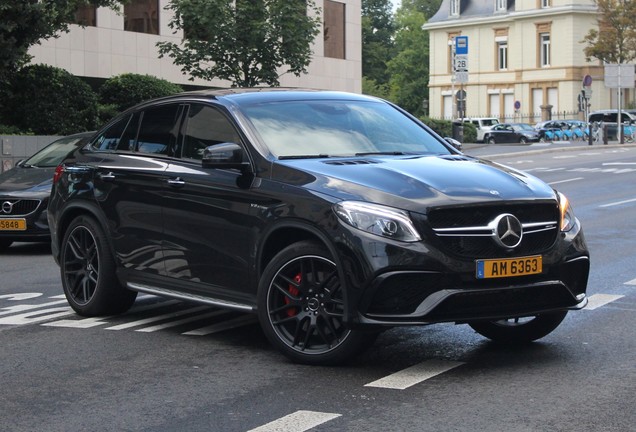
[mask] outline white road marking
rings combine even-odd
[[[416,384],[464,364],[460,362],[432,359],[413,366],[365,385],[365,387],[373,387],[403,390]]]
[[[0,300],[18,301],[22,301],[42,296],[42,293],[14,293],[16,294],[12,294],[0,295]]]
[[[636,162],[608,162],[602,164],[603,166],[616,165],[636,165]]]
[[[257,318],[253,315],[245,315],[223,322],[204,327],[190,331],[182,333],[183,335],[198,336],[203,336],[216,333],[235,328],[252,324],[258,322]]]
[[[30,310],[39,309],[45,307],[57,305],[62,304],[68,304],[66,300],[59,300],[40,304],[32,305],[16,305],[2,308],[2,312],[0,312],[0,315],[6,315]]]
[[[58,327],[71,328],[84,329],[106,324],[109,323],[105,320],[112,317],[93,317],[89,318],[75,320],[62,320],[41,324],[44,326]]]
[[[201,306],[192,308],[151,317],[114,326],[105,328],[108,330],[121,330],[167,319],[172,318],[201,311],[202,310],[209,309],[209,306]]]
[[[553,156],[553,159],[566,159],[575,158],[578,156],[574,155],[562,155],[560,156]]]
[[[577,177],[579,178],[575,178],[551,182],[547,183],[550,185],[553,185],[565,183],[575,181],[582,180],[585,178]]]
[[[74,314],[74,311],[69,307],[59,307],[57,308],[53,308],[33,311],[17,315],[0,318],[0,325],[23,325],[30,324],[62,317],[68,315]]]
[[[617,202],[600,205],[599,207],[603,208],[615,206],[633,202],[636,202],[636,198],[632,199]]]
[[[179,320],[157,325],[136,330],[138,332],[147,332],[145,333],[153,332],[161,330],[168,328],[175,327],[184,324],[212,317],[229,313],[229,311],[223,310],[216,310],[211,312],[197,315]]]
[[[311,411],[300,410],[254,429],[249,430],[248,432],[303,432],[325,423],[341,416],[341,414],[328,413]]]
[[[626,282],[625,285],[636,285],[636,279],[633,279],[633,280]]]
[[[621,295],[597,294],[588,297],[588,303],[584,309],[589,310],[593,310],[615,301],[625,296]]]

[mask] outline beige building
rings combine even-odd
[[[107,8],[85,7],[78,11],[77,19],[86,26],[72,25],[70,32],[31,48],[30,53],[34,58],[31,63],[42,63],[62,68],[79,77],[104,79],[124,73],[148,74],[180,84],[219,87],[230,87],[230,82],[220,80],[206,81],[198,79],[191,81],[167,58],[159,58],[156,42],[169,41],[179,42],[182,38],[182,32],[174,33],[168,26],[172,13],[164,8],[170,0],[130,0],[119,13]],[[361,92],[361,0],[316,0],[316,4],[322,11],[323,27],[313,46],[313,58],[307,74],[297,77],[292,74],[282,75],[281,86],[318,88],[356,92]]]
[[[591,109],[616,108],[616,91],[604,87],[604,69],[598,61],[586,62],[583,50],[585,45],[581,42],[590,29],[597,26],[597,10],[592,0],[509,0],[443,0],[439,10],[424,27],[430,33],[430,85],[429,104],[431,118],[457,118],[457,106],[452,97],[459,89],[466,92],[465,117],[495,116],[505,121],[519,121],[533,123],[542,120],[542,107],[550,105],[553,118],[583,119],[584,115],[578,111],[578,99],[584,77],[589,74],[592,79]],[[454,37],[468,36],[468,81],[464,84],[452,81],[452,51]],[[627,90],[624,97],[624,104],[633,101],[633,92]]]

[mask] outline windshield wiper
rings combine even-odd
[[[355,153],[355,156],[361,156],[382,155],[398,156],[407,155],[418,155],[423,153],[412,152],[392,151],[379,151],[377,152],[365,152]]]
[[[305,159],[326,158],[330,158],[331,156],[327,154],[315,154],[313,155],[291,155],[281,156],[278,158],[279,160],[296,159]]]

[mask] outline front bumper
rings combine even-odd
[[[415,325],[423,325],[444,322],[467,322],[479,320],[490,320],[535,315],[552,311],[583,308],[587,303],[586,291],[590,265],[589,255],[579,223],[568,233],[560,233],[555,244],[543,254],[543,273],[535,275],[489,279],[477,279],[475,275],[475,260],[482,258],[467,259],[446,254],[425,242],[415,244],[379,243],[376,237],[349,232],[357,238],[349,240],[346,244],[359,244],[357,251],[340,249],[346,277],[349,309],[345,320],[353,327]]]

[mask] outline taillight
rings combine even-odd
[[[53,184],[56,184],[57,182],[61,177],[64,171],[64,166],[62,165],[58,165],[55,170],[54,172],[53,179]]]

